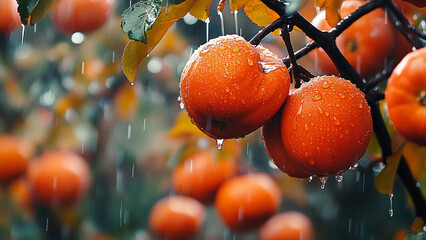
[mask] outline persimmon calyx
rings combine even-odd
[[[421,91],[418,96],[419,102],[422,106],[426,106],[426,91]]]

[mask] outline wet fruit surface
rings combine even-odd
[[[222,139],[243,137],[261,126],[278,111],[288,94],[290,83],[288,70],[277,56],[261,46],[256,47],[250,44],[241,37],[236,35],[230,35],[210,40],[195,51],[184,68],[181,78],[180,91],[182,102],[192,121],[204,132],[213,138]]]
[[[298,212],[292,211],[278,214],[269,219],[259,230],[258,237],[259,240],[314,240],[314,230],[313,225],[311,221],[307,216],[303,214]]]
[[[422,48],[407,55],[397,66],[392,73],[387,85],[385,94],[388,108],[389,116],[395,127],[403,136],[409,140],[426,147],[426,84],[425,77],[426,71],[425,67],[426,61],[426,49]]]
[[[261,173],[251,173],[253,174],[244,175],[227,180],[219,189],[216,198],[215,204],[216,210],[220,218],[226,226],[235,231],[248,231],[258,227],[277,211],[281,203],[281,195],[280,190],[275,182],[269,175]]]
[[[372,134],[372,120],[369,107],[362,92],[357,89],[355,85],[344,79],[331,76],[314,77],[310,82],[304,84],[290,95],[284,105],[281,120],[281,133],[284,148],[291,162],[314,175],[321,176],[336,175],[345,171],[359,160],[366,151]]]
[[[158,239],[181,240],[192,239],[198,232],[202,226],[205,216],[205,211],[203,205],[196,200],[188,197],[180,196],[171,196],[162,199],[155,204],[151,211],[149,219],[149,228],[152,234]]]
[[[21,25],[20,18],[20,17],[17,11],[18,5],[16,1],[14,0],[2,0],[0,3],[0,33],[7,34],[17,29]]]

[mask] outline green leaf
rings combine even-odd
[[[24,25],[28,24],[28,20],[31,14],[31,13],[36,6],[38,4],[39,0],[17,0],[19,6],[18,7],[18,11],[20,15],[22,24],[24,24]]]
[[[162,2],[161,0],[146,0],[144,1],[140,1],[135,4],[124,11],[122,17],[121,26],[124,32],[128,34],[129,38],[133,40],[140,41],[146,44],[147,42],[146,36],[146,32],[151,29],[154,23],[158,17],[160,13]]]
[[[153,49],[160,41],[163,37],[172,24],[179,19],[185,16],[194,5],[197,0],[187,0],[182,3],[178,5],[169,5],[166,7],[162,7],[159,15],[157,19],[154,23],[151,29],[146,32],[146,44],[138,41],[131,40],[126,47],[123,53],[122,60],[122,65],[123,71],[126,76],[130,82],[134,82],[137,70],[142,62],[145,58]]]
[[[17,0],[19,6],[18,7],[18,11],[20,15],[22,24],[26,25],[29,23],[33,26],[40,18],[44,16],[49,9],[56,0]]]

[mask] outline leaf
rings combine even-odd
[[[49,9],[56,0],[17,0],[19,6],[18,7],[18,11],[20,15],[21,19],[21,22],[25,25],[29,24],[34,25],[40,18],[44,16]]]
[[[168,136],[171,138],[181,138],[194,137],[192,136],[199,137],[206,137],[206,136],[197,126],[192,123],[188,115],[185,111],[180,111],[177,117],[174,125],[169,131]]]
[[[376,134],[373,132],[370,142],[368,146],[368,151],[376,158],[380,158],[382,157],[382,153],[380,145],[377,138]]]
[[[142,62],[145,58],[160,41],[164,35],[173,23],[179,19],[185,16],[193,6],[197,0],[187,0],[182,3],[177,5],[170,5],[166,7],[162,7],[160,13],[158,17],[154,23],[151,29],[146,32],[146,44],[144,43],[132,40],[128,43],[123,53],[122,60],[122,65],[123,71],[126,76],[130,82],[134,82],[137,70]]]
[[[198,0],[191,9],[190,12],[190,14],[200,20],[205,21],[209,16],[209,10],[212,0]]]
[[[232,11],[234,11],[244,7],[247,4],[248,0],[230,0],[230,6]]]
[[[30,17],[31,13],[36,6],[39,1],[40,0],[17,0],[19,6],[18,7],[18,11],[20,15],[22,24],[27,25]]]
[[[425,226],[425,224],[424,220],[420,217],[416,217],[411,226],[411,230],[414,232],[422,232],[423,230],[423,226]]]
[[[422,147],[416,144],[411,142],[407,142],[404,147],[403,150],[403,154],[415,179],[419,181],[426,178],[426,147]]]
[[[124,11],[122,15],[121,27],[122,27],[124,33],[127,33],[130,39],[147,43],[146,36],[146,32],[151,29],[158,16],[160,12],[162,1],[160,0],[148,0],[144,1],[140,1],[135,4]]]
[[[337,25],[337,24],[341,19],[339,12],[341,5],[343,0],[315,0],[315,3],[317,7],[321,9],[325,9],[326,13],[326,19],[329,26],[333,27]]]
[[[226,0],[220,0],[218,4],[217,11],[219,12],[223,12],[224,7],[226,3]]]
[[[384,194],[391,195],[393,192],[393,188],[396,176],[396,174],[399,163],[402,153],[403,147],[400,147],[393,155],[388,157],[386,166],[374,180],[374,184],[377,191]]]
[[[422,240],[426,239],[426,232],[421,232],[419,233],[411,234],[405,239],[408,240]]]
[[[274,21],[279,18],[279,15],[275,12],[269,8],[259,0],[251,0],[253,1],[248,1],[246,5],[244,7],[246,14],[251,20],[252,21],[259,26],[263,27],[266,26]]]

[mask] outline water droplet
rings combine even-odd
[[[338,119],[334,117],[334,124],[337,126],[339,126],[341,123]]]
[[[336,107],[340,107],[340,104],[338,103],[336,103]]]
[[[339,174],[335,176],[335,180],[339,183],[341,183],[343,180],[343,175],[341,174]]]
[[[239,52],[241,50],[239,48],[235,48],[234,47],[233,52]]]
[[[130,85],[133,86],[134,86],[134,82],[131,82]]]
[[[185,108],[182,97],[180,96],[178,96],[177,101],[180,109],[183,110]]]
[[[230,92],[230,90],[227,86],[225,90],[226,92]]]
[[[325,189],[325,185],[329,177],[327,176],[322,176],[324,177],[319,177],[319,178],[321,182],[321,189]]]
[[[363,108],[363,107],[362,103],[361,103],[357,106],[361,109]]]
[[[313,176],[309,176],[308,181],[311,182],[313,181]]]
[[[222,144],[223,146],[224,139],[218,139],[216,140],[217,144],[217,149],[220,149],[218,150],[222,149]]]
[[[251,59],[248,59],[248,62],[249,66],[253,66],[254,63],[253,62]]]
[[[209,40],[209,26],[210,20],[208,17],[205,21],[206,25],[206,42],[210,41]]]
[[[389,197],[390,201],[390,205],[389,212],[390,217],[393,217],[394,213],[393,206],[393,199],[394,195],[392,194],[391,193]]]
[[[329,82],[326,81],[322,84],[322,88],[326,89],[330,87],[330,86]]]
[[[322,114],[323,114],[323,111],[321,107],[318,107],[319,113]]]
[[[220,18],[221,25],[222,35],[223,37],[225,34],[224,25],[224,21],[222,12],[220,11],[217,12]]]
[[[329,113],[327,112],[325,112],[325,116],[329,116]]]
[[[236,32],[234,33],[238,34],[238,20],[237,16],[238,14],[238,10],[235,10],[234,13],[235,29]]]
[[[315,102],[321,100],[322,98],[321,94],[317,93],[319,94],[317,94],[314,96],[313,96],[312,100]]]
[[[340,98],[345,99],[345,96],[343,94],[339,94]]]
[[[306,123],[305,125],[304,128],[307,132],[308,131],[308,127]]]
[[[309,162],[310,165],[315,165],[315,163],[313,159],[310,159]]]

